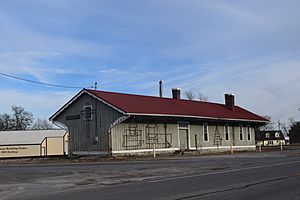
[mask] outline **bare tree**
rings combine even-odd
[[[288,121],[290,127],[294,125],[296,122],[296,121],[293,117],[289,117],[288,119],[289,123]]]
[[[204,102],[208,102],[208,97],[202,93],[200,91],[198,94],[198,98],[199,100]]]
[[[275,127],[274,126],[275,123],[272,121],[271,116],[266,115],[262,117],[264,117],[264,118],[269,120],[269,121],[266,125],[261,127],[261,130],[274,130]]]
[[[287,123],[283,122],[280,123],[281,128],[284,134],[287,135],[288,135],[289,131],[293,126],[296,122],[294,118],[293,117],[289,117],[291,118],[288,118],[288,122]]]
[[[0,131],[5,131],[14,129],[13,128],[13,121],[10,115],[5,113],[1,115],[0,116]]]
[[[195,96],[193,92],[191,91],[193,90],[188,90],[190,91],[187,91],[184,93],[186,98],[189,100],[194,100],[195,98]]]
[[[31,128],[31,129],[36,130],[46,130],[53,129],[53,127],[52,123],[47,120],[43,119],[37,118],[33,124]]]
[[[33,114],[27,111],[22,107],[20,106],[14,106],[16,105],[12,106],[12,111],[13,113],[11,117],[12,119],[13,125],[13,129],[16,130],[24,130],[29,128],[33,121]]]

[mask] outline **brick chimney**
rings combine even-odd
[[[225,106],[229,109],[233,111],[235,111],[235,99],[233,94],[225,94]]]
[[[180,95],[181,91],[180,88],[172,88],[172,98],[175,99],[180,99]]]

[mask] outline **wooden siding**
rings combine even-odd
[[[131,123],[133,124],[125,123],[121,123],[116,126],[111,130],[112,138],[112,150],[115,151],[125,150],[146,149],[153,149],[153,143],[156,143],[156,148],[160,149],[161,148],[178,148],[178,128],[177,124],[144,124],[138,123],[140,124]],[[152,130],[152,128],[156,129],[157,136],[153,135],[153,131],[148,132],[147,128]],[[137,130],[134,134],[134,131],[131,132],[129,131],[130,127],[137,127]]]
[[[250,146],[255,146],[254,128],[251,126],[251,135],[250,140],[247,139],[246,126],[243,126],[243,140],[240,140],[239,133],[239,126],[229,126],[229,140],[225,141],[224,126],[216,125],[212,125],[208,124],[209,141],[204,141],[203,128],[203,124],[199,125],[190,125],[186,128],[181,128],[176,124],[156,124],[134,123],[121,123],[114,127],[111,132],[112,136],[112,151],[118,151],[152,149],[154,145],[149,145],[149,142],[147,142],[147,125],[153,126],[157,125],[157,131],[160,135],[158,139],[158,145],[155,147],[159,149],[165,148],[176,149],[180,149],[179,129],[188,129],[188,149],[196,149],[195,134],[197,137],[197,143],[198,149],[213,148],[217,148],[218,145],[215,144],[214,141],[216,131],[216,127],[218,127],[220,137],[220,141],[219,147],[229,147],[232,145],[240,148],[244,146],[247,148]],[[172,145],[168,146],[164,146],[165,136],[164,138],[165,129],[165,125],[167,128],[167,134],[171,134],[172,140],[168,142]],[[130,138],[126,141],[126,135],[130,135],[130,129],[133,127],[137,127],[136,133],[132,132]]]
[[[229,126],[229,140],[225,140],[224,126],[209,125],[208,123],[208,127],[209,139],[208,141],[204,141],[203,129],[203,125],[190,125],[190,142],[191,148],[195,148],[195,135],[197,135],[197,142],[198,148],[209,147],[217,147],[217,146],[214,142],[216,130],[216,127],[218,127],[219,134],[221,139],[221,142],[219,146],[231,146],[229,145],[238,146],[248,146],[255,145],[254,127],[253,129],[251,126],[251,136],[249,141],[247,138],[246,127],[243,127],[243,140],[241,141],[239,137],[239,126]]]
[[[87,94],[83,94],[75,101],[71,104],[61,113],[52,121],[57,121],[63,124],[68,127],[70,144],[70,151],[73,152],[103,151],[107,152],[109,147],[108,135],[109,129],[112,123],[123,115],[111,107],[103,103]],[[91,104],[92,108],[92,120],[84,120],[84,107]]]

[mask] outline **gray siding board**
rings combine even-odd
[[[83,94],[71,104],[57,116],[55,118],[53,121],[57,121],[65,125],[68,129],[70,133],[70,148],[72,152],[89,151],[108,151],[109,146],[108,135],[109,129],[112,123],[123,115],[111,107],[92,97],[86,94]],[[92,104],[92,120],[84,120],[84,106]],[[75,119],[67,120],[66,117],[69,116],[75,116],[80,114],[80,119]],[[96,137],[98,137],[98,144],[96,141]]]

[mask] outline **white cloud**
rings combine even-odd
[[[300,30],[299,26],[300,16],[297,1],[274,1],[271,6],[269,2],[253,1],[249,2],[215,1],[179,0],[142,2],[133,0],[124,2],[112,1],[92,1],[88,4],[78,1],[63,1],[59,2],[47,1],[28,1],[19,4],[23,8],[19,10],[14,6],[0,6],[0,21],[1,30],[0,59],[0,72],[31,75],[43,82],[88,85],[98,80],[99,89],[104,89],[122,92],[150,94],[157,95],[157,83],[161,79],[165,82],[164,94],[170,94],[171,87],[180,87],[184,90],[192,89],[208,95],[210,100],[222,102],[224,92],[235,92],[239,104],[257,113],[270,115],[276,119],[285,119],[291,116],[300,117],[297,111],[299,96],[297,92],[300,88],[298,81],[299,73]],[[25,92],[18,92],[13,88],[2,92],[4,105],[9,108],[11,102],[24,103],[37,111],[46,109],[38,103],[43,102],[53,108],[55,103],[58,109],[64,96],[56,95],[50,98],[51,94],[29,94]]]
[[[45,93],[41,92],[37,93],[28,91],[27,92],[14,90],[1,90],[0,94],[1,98],[1,102],[0,107],[1,113],[11,113],[11,106],[16,105],[24,107],[28,111],[33,113],[35,118],[40,118],[47,119],[55,112],[68,101],[68,100],[77,93],[71,92],[63,92]]]
[[[171,79],[170,88],[175,86],[180,87],[184,90],[193,89],[195,92],[200,91],[207,95],[211,101],[224,102],[224,93],[232,93],[236,94],[237,101],[238,105],[245,107],[256,113],[263,115],[269,115],[276,119],[280,119],[285,121],[290,117],[300,118],[300,114],[297,109],[300,107],[300,93],[298,93],[300,86],[299,78],[300,76],[300,59],[292,59],[288,57],[281,59],[271,59],[255,60],[251,62],[227,63],[223,63],[222,67],[211,66],[211,70],[201,73],[201,69],[194,68],[194,70],[187,68],[182,68],[182,72],[183,76],[176,77],[175,79]],[[177,82],[177,86],[173,84]],[[165,79],[168,83],[168,78]]]

